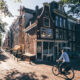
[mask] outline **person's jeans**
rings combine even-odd
[[[64,68],[65,69],[67,65],[68,67],[69,63],[70,62],[65,62],[61,63],[59,68],[59,72],[62,72],[62,68]]]

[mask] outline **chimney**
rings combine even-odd
[[[46,2],[42,4],[45,6],[49,6],[49,4],[50,3]]]
[[[37,17],[39,14],[39,7],[38,4],[35,8],[36,14]]]
[[[44,8],[48,9],[50,7],[48,2],[44,2],[46,3],[43,3]]]

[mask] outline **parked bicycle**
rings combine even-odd
[[[57,64],[52,67],[52,71],[55,76],[59,76],[57,75],[61,74],[65,76],[67,77],[65,78],[72,79],[74,78],[74,69],[69,65],[68,65],[63,68],[62,69],[62,73],[59,72],[60,65],[59,67],[60,63],[61,62],[57,62]]]

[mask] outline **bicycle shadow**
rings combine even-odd
[[[39,78],[35,72],[22,73],[17,71],[18,70],[15,70],[11,72],[6,75],[5,80],[39,80]],[[45,75],[41,75],[42,80],[45,80],[49,78]]]
[[[58,77],[63,78],[65,80],[72,80],[74,79],[70,79],[63,75],[58,75]]]

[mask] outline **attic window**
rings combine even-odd
[[[47,11],[45,13],[46,18],[47,17],[49,16],[49,15]]]
[[[43,22],[44,26],[49,27],[50,22],[49,18],[47,18],[45,17]]]

